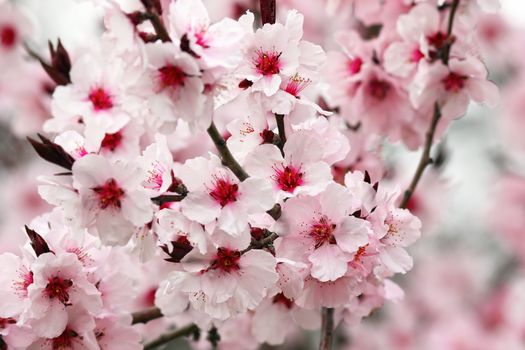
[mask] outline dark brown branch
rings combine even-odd
[[[261,21],[263,25],[267,23],[272,24],[274,24],[276,20],[276,0],[260,0]]]
[[[443,53],[442,60],[445,65],[447,65],[449,60],[450,52],[454,39],[452,33],[455,16],[456,13],[459,5],[459,0],[454,0],[452,4],[451,5],[448,22],[447,31],[447,38]]]
[[[200,330],[195,324],[191,324],[182,328],[173,330],[162,335],[158,338],[144,345],[144,350],[150,350],[167,343],[178,338],[194,334]]]
[[[158,39],[159,39],[163,42],[171,42],[171,39],[159,15],[155,13],[151,12],[147,12],[149,13],[146,13],[146,17],[151,23],[154,28],[155,32],[157,35]]]
[[[441,116],[441,112],[439,106],[436,101],[434,108],[434,112],[430,127],[426,134],[426,138],[424,148],[417,168],[413,178],[407,190],[405,191],[403,199],[400,205],[401,208],[406,208],[408,203],[416,188],[422,176],[425,169],[428,165],[432,163],[432,160],[430,156],[430,153],[434,138],[436,128]]]
[[[132,324],[144,323],[163,317],[163,316],[159,308],[155,307],[154,307],[147,309],[136,312],[132,314]]]
[[[284,122],[284,115],[280,114],[275,114],[275,117],[278,130],[279,138],[279,145],[278,145],[282,155],[284,156],[284,146],[286,142],[286,136]]]
[[[321,334],[321,338],[319,348],[319,350],[331,350],[332,348],[334,328],[334,308],[322,308],[321,313],[322,317]]]
[[[220,155],[223,164],[229,168],[236,176],[240,181],[243,181],[249,177],[249,176],[239,164],[235,159],[229,150],[224,139],[220,134],[217,128],[213,122],[207,130],[208,133],[212,139]]]

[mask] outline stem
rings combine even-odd
[[[154,28],[158,38],[163,42],[171,42],[171,39],[165,27],[160,18],[156,13],[148,12],[146,15],[149,20]]]
[[[233,172],[240,181],[243,181],[249,177],[249,176],[239,164],[235,159],[229,150],[224,139],[220,134],[217,128],[213,121],[207,131],[212,139],[219,153],[223,163],[226,166]]]
[[[272,24],[274,24],[276,19],[276,0],[260,0],[260,4],[261,20],[263,25],[267,23]]]
[[[156,307],[152,307],[152,308],[147,309],[136,312],[132,314],[132,324],[145,323],[149,322],[149,321],[163,317],[163,315],[160,310]]]
[[[426,134],[426,139],[424,149],[414,176],[407,190],[405,191],[403,199],[400,205],[401,208],[406,208],[408,203],[416,188],[427,165],[431,164],[432,160],[430,157],[430,153],[437,125],[441,116],[440,107],[436,101],[434,108],[434,112],[430,127]],[[454,20],[459,4],[459,0],[454,0],[451,6],[449,17],[447,32],[447,43],[443,52],[442,61],[447,66],[450,54],[450,50],[453,43],[452,36],[452,32]]]
[[[191,324],[182,328],[173,330],[162,335],[158,338],[144,345],[144,350],[148,350],[153,349],[159,346],[181,337],[187,336],[192,334],[198,331],[199,329],[195,324]]]
[[[450,57],[450,51],[453,43],[452,32],[455,15],[459,4],[459,0],[454,0],[451,6],[450,11],[447,30],[447,40],[446,45],[443,52],[442,61],[445,65],[448,65],[449,55]]]
[[[430,127],[426,134],[426,138],[424,148],[417,168],[413,178],[407,190],[405,191],[403,199],[400,205],[401,208],[406,208],[408,203],[416,188],[418,184],[427,165],[431,164],[432,160],[430,156],[430,152],[432,145],[437,125],[440,118],[441,114],[439,106],[436,101],[434,108],[434,112]]]
[[[321,338],[319,348],[319,350],[331,350],[333,341],[334,321],[333,317],[334,315],[334,308],[322,308],[321,312],[322,318]]]
[[[280,141],[279,146],[282,155],[284,156],[284,145],[286,142],[286,136],[284,122],[284,115],[280,114],[275,114],[275,117],[277,125],[279,137]]]

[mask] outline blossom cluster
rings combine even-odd
[[[356,23],[333,36],[342,50],[325,53],[322,47],[303,38],[307,31],[303,15],[294,9],[281,13],[276,23],[264,12],[242,11],[238,19],[212,20],[202,0],[143,1],[130,11],[109,0],[95,2],[104,14],[104,31],[97,46],[72,49],[51,46],[51,64],[40,59],[52,82],[50,108],[52,117],[44,122],[42,131],[52,136],[29,140],[41,157],[62,168],[59,173],[40,177],[39,193],[54,209],[34,219],[25,229],[30,239],[18,254],[0,254],[0,339],[13,349],[140,349],[150,334],[136,325],[136,310],[156,306],[164,317],[156,326],[161,330],[172,324],[194,323],[201,331],[218,332],[225,345],[235,328],[246,342],[229,348],[250,349],[261,343],[280,344],[298,328],[317,329],[321,327],[320,309],[335,309],[337,319],[354,325],[388,300],[400,300],[404,291],[391,279],[412,269],[412,259],[407,250],[421,235],[421,221],[407,208],[412,193],[387,184],[379,147],[384,138],[416,150],[442,135],[452,120],[464,115],[470,100],[495,105],[498,93],[481,60],[478,40],[468,34],[476,23],[476,15],[493,1],[326,1],[327,16],[354,7]],[[0,16],[1,50],[12,47],[9,30],[22,37],[23,22],[7,27]],[[204,348],[202,336],[195,346]]]

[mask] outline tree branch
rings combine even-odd
[[[406,208],[410,199],[412,196],[420,180],[425,169],[432,161],[430,154],[437,125],[441,117],[441,111],[437,100],[434,105],[434,111],[430,126],[426,134],[425,145],[418,166],[411,182],[408,188],[405,192],[400,207],[402,208]],[[451,6],[447,30],[447,42],[442,55],[442,60],[443,64],[448,65],[450,52],[453,42],[452,32],[455,15],[457,11],[459,3],[459,0],[454,0]]]
[[[263,25],[267,23],[272,24],[274,24],[276,19],[276,0],[260,0],[261,21]]]
[[[147,309],[136,312],[132,314],[132,324],[145,323],[149,322],[149,321],[163,317],[163,315],[160,310],[160,309],[156,307],[152,307],[152,308]]]
[[[146,18],[150,21],[153,27],[158,38],[163,42],[171,42],[171,39],[159,15],[155,13],[151,12],[147,12],[146,14]]]
[[[451,5],[447,29],[447,38],[442,57],[442,62],[446,65],[448,65],[448,62],[452,45],[454,41],[453,39],[452,32],[454,21],[455,15],[457,11],[459,4],[459,0],[454,0],[452,4]]]
[[[278,130],[279,138],[279,146],[281,153],[284,158],[284,145],[286,142],[286,136],[284,122],[284,115],[280,114],[275,114],[275,117]]]
[[[333,341],[334,323],[334,318],[333,320],[334,312],[334,308],[322,308],[321,313],[322,317],[321,334],[321,338],[319,348],[319,350],[331,350]]]
[[[223,163],[226,166],[233,172],[240,181],[243,181],[249,177],[249,176],[239,164],[235,159],[229,150],[224,139],[220,134],[217,128],[213,121],[207,131],[212,139],[219,153]]]
[[[427,165],[431,164],[432,162],[430,155],[431,148],[432,146],[436,128],[439,120],[441,116],[441,112],[439,106],[436,101],[434,108],[434,112],[430,127],[426,134],[426,139],[424,148],[417,168],[413,178],[409,186],[405,192],[403,199],[400,205],[401,208],[406,208],[410,199],[412,196],[418,184]]]
[[[167,343],[178,338],[190,335],[195,333],[199,331],[199,328],[195,324],[191,324],[182,328],[173,330],[162,335],[158,338],[144,345],[144,350],[150,350]]]

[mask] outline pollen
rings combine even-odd
[[[118,185],[115,179],[108,179],[103,185],[96,187],[92,189],[96,194],[99,201],[99,205],[101,209],[106,209],[110,207],[117,209],[120,209],[121,205],[121,200],[125,193]]]
[[[282,53],[278,53],[275,51],[264,51],[260,49],[256,51],[256,56],[254,60],[254,65],[258,73],[259,73],[265,76],[270,75],[279,74],[281,66],[280,57]]]

